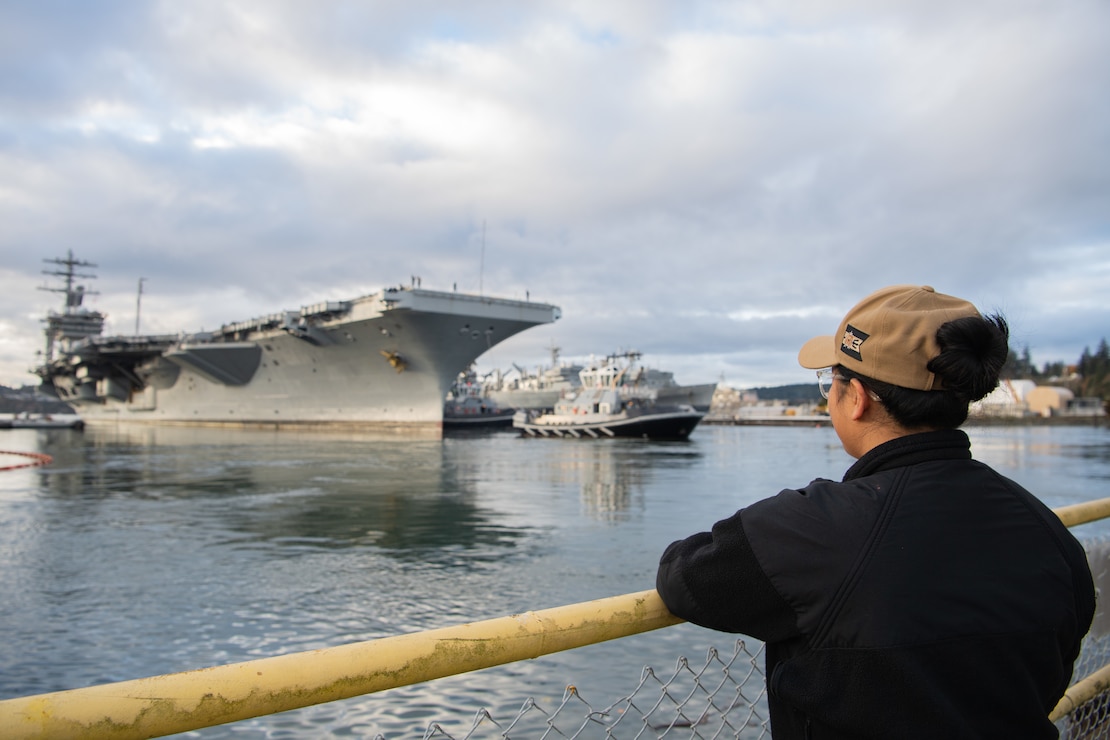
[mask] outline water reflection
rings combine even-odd
[[[973,427],[968,429],[974,456],[1022,484],[1049,505],[1054,507],[1100,497],[1103,493],[1094,482],[1110,479],[1110,428],[1094,426],[1075,426],[1070,427]]]
[[[585,512],[595,519],[614,523],[625,519],[631,510],[644,511],[644,493],[658,469],[665,468],[671,471],[694,465],[701,456],[697,449],[685,442],[665,443],[647,443],[637,440],[613,440],[611,444],[605,441],[584,446],[586,451],[581,457],[581,495]]]
[[[661,471],[679,475],[698,464],[704,455],[703,449],[689,442],[661,442],[625,439],[533,439],[521,438],[513,442],[515,467],[510,476],[518,481],[518,494],[548,497],[553,507],[558,506],[562,491],[575,493],[581,505],[580,512],[599,522],[615,523],[627,520],[631,516],[642,516],[646,510],[646,494]],[[506,461],[503,455],[482,458],[480,449],[474,449],[475,456],[467,463],[468,476],[480,481],[495,481],[508,479],[505,470],[497,468]]]
[[[301,436],[286,432],[177,428],[92,429],[60,446],[53,466],[40,470],[42,492],[59,503],[46,525],[54,529],[92,520],[97,501],[162,502],[162,515],[173,516],[166,502],[191,501],[186,519],[177,525],[206,527],[228,545],[266,549],[279,556],[294,556],[308,549],[374,548],[396,558],[425,558],[430,550],[466,550],[476,557],[492,557],[487,550],[509,548],[524,534],[519,527],[509,528],[497,524],[497,513],[477,504],[473,479],[460,478],[454,456],[440,440],[407,439],[385,436]]]

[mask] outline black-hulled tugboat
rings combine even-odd
[[[529,436],[559,436],[596,438],[611,437],[634,437],[665,440],[682,440],[688,438],[705,414],[689,405],[659,404],[652,393],[634,397],[619,390],[622,370],[614,368],[612,377],[603,374],[593,378],[594,386],[585,386],[559,400],[552,411],[520,410],[514,415],[513,426]]]
[[[511,428],[515,409],[503,407],[481,393],[481,385],[472,369],[460,374],[448,395],[444,406],[443,425],[446,430]]]

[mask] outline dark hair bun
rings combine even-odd
[[[947,322],[940,327],[936,337],[942,352],[926,365],[939,379],[944,390],[951,391],[971,402],[983,398],[998,386],[1000,372],[1008,357],[1009,328],[1005,320],[1000,315],[989,315],[985,317],[964,317]]]

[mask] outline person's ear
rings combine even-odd
[[[867,390],[858,379],[853,378],[849,382],[849,395],[847,399],[850,405],[850,411],[849,415],[851,419],[857,421],[861,420],[868,410],[873,402],[871,397]]]

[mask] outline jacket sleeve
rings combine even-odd
[[[716,523],[710,532],[702,532],[672,543],[664,552],[658,569],[656,587],[665,604],[674,615],[701,626],[726,632],[743,633],[765,641],[781,641],[799,634],[795,613],[773,586],[761,568],[744,531],[741,511],[729,518]]]

